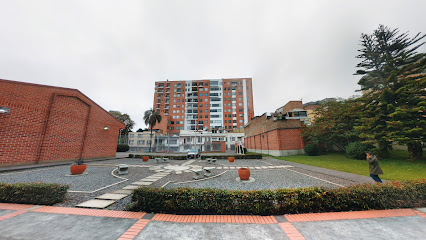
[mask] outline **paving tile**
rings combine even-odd
[[[88,201],[87,201],[80,204],[76,205],[76,207],[96,208],[105,208],[114,203],[116,201],[112,200],[105,200],[93,199]]]
[[[96,197],[96,199],[100,199],[113,200],[118,200],[123,198],[129,195],[127,194],[119,194],[107,193],[105,194],[104,194],[100,196]]]
[[[128,194],[126,195],[132,194],[133,191],[132,190],[128,190],[120,189],[121,190],[117,190],[111,193],[118,194]]]
[[[177,171],[174,173],[178,174],[182,174],[182,171]]]
[[[145,178],[140,180],[141,181],[150,182],[154,182],[160,180],[158,179],[149,178]]]
[[[134,185],[145,186],[151,185],[153,182],[133,182],[132,184]]]
[[[137,188],[141,186],[129,185],[128,185],[126,186],[122,189],[128,190],[132,190]]]
[[[153,175],[146,178],[155,179],[160,179],[164,177],[162,176],[155,176]]]

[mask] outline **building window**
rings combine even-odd
[[[132,137],[135,135],[131,134],[129,136],[130,138],[134,138]]]
[[[242,110],[240,107],[239,112],[243,112],[243,108]]]
[[[133,145],[134,144],[134,140],[129,140],[129,145]]]
[[[205,118],[208,118],[208,115],[205,115]]]

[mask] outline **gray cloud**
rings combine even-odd
[[[107,110],[113,109],[128,113],[137,122],[136,129],[144,126],[142,118],[144,111],[152,107],[154,82],[162,80],[202,79],[236,77],[253,77],[255,114],[272,111],[290,100],[312,101],[328,97],[348,97],[355,94],[359,77],[354,76],[360,33],[370,33],[381,24],[413,33],[424,31],[426,1],[225,1],[76,1],[0,1],[0,78],[35,83],[66,87],[77,88],[102,106]],[[419,50],[426,53],[426,45]]]

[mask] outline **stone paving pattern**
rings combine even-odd
[[[206,160],[170,160],[166,163],[156,163],[156,159],[151,159],[147,162],[137,159],[122,158],[92,162],[88,163],[87,174],[73,176],[69,174],[69,166],[59,166],[29,170],[0,173],[0,182],[7,182],[11,183],[40,181],[45,182],[55,182],[70,185],[68,199],[64,202],[56,205],[69,207],[74,206],[90,208],[104,208],[122,210],[130,203],[132,190],[142,186],[164,187],[168,188],[183,187],[192,187],[196,188],[207,187],[234,190],[239,189],[244,190],[290,188],[316,186],[331,188],[373,181],[368,177],[339,172],[270,158],[266,158],[259,160],[252,160],[238,159],[231,163],[227,160],[218,159],[213,165]],[[239,167],[248,167],[251,171],[250,182],[237,181]],[[195,171],[205,168],[211,169],[211,176],[194,181]],[[129,175],[118,175],[117,164],[127,164],[129,168]]]

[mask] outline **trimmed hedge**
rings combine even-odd
[[[374,146],[367,144],[366,144],[359,142],[351,142],[353,143],[349,143],[346,147],[346,155],[350,158],[358,159],[361,160],[366,159],[366,155],[365,152],[370,150],[375,147]]]
[[[319,148],[314,144],[307,144],[304,148],[304,150],[306,154],[306,155],[311,156],[318,156],[320,152]]]
[[[52,204],[63,202],[66,196],[69,185],[65,185],[49,183],[18,183],[14,184],[0,183],[0,202],[15,203],[29,204],[46,205],[54,205]]]
[[[220,159],[228,159],[228,157],[235,157],[235,159],[262,159],[262,155],[261,154],[257,154],[237,155],[209,155],[201,154],[201,159],[213,158]],[[168,158],[172,160],[187,160],[187,155],[139,155],[129,154],[128,158],[141,158],[144,156],[149,156],[150,159],[161,158]]]
[[[316,187],[292,189],[262,190],[245,191],[239,190],[235,191],[206,188],[199,189],[185,188],[178,188],[172,189],[141,187],[135,190],[132,197],[131,211],[155,212],[185,214],[245,214],[268,215],[278,215],[292,213],[298,213],[363,210],[374,209],[403,208],[424,207],[426,203],[426,179],[414,181],[392,182],[381,184],[367,184],[331,189]]]
[[[128,144],[117,144],[117,150],[115,151],[120,152],[127,152],[130,148]]]

